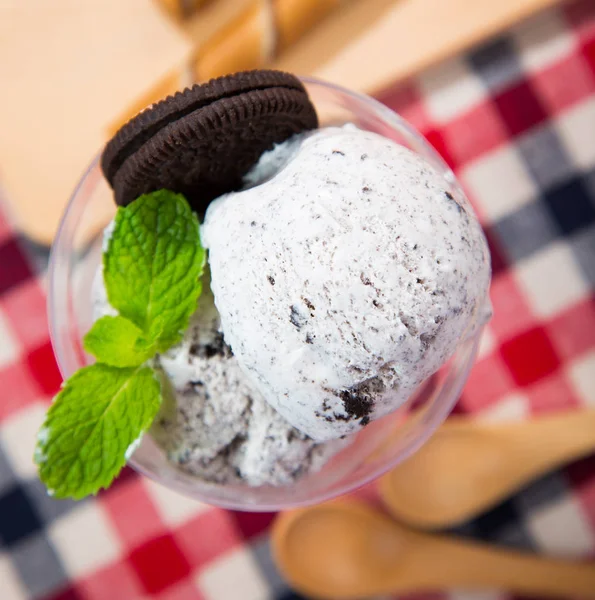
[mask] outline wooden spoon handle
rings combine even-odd
[[[510,426],[507,445],[510,450],[515,452],[521,464],[524,456],[531,456],[530,463],[534,472],[541,473],[587,454],[595,449],[595,410],[577,410],[566,413],[542,417],[533,421],[515,426]]]
[[[555,597],[581,596],[587,598],[595,598],[595,562],[573,562],[535,556],[513,551],[491,548],[478,544],[459,542],[437,537],[428,537],[418,534],[426,540],[415,550],[420,554],[414,562],[419,565],[432,565],[424,575],[429,587],[477,587],[506,589],[513,592]]]

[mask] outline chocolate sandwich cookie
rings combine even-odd
[[[225,193],[239,189],[243,178],[264,152],[295,134],[318,127],[317,115],[304,87],[295,76],[283,72],[263,70],[244,72],[212,80],[206,84],[196,85],[163,100],[136,116],[123,126],[106,146],[101,159],[102,172],[114,190],[118,205],[126,205],[142,194],[164,188],[184,194],[197,212],[203,213],[211,200]]]

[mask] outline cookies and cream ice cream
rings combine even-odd
[[[154,360],[170,380],[174,398],[158,417],[150,433],[180,468],[210,482],[285,485],[318,468],[350,441],[349,435],[403,404],[423,380],[437,370],[451,354],[485,307],[490,273],[488,251],[480,228],[465,200],[454,196],[447,181],[420,157],[389,139],[348,126],[323,129],[294,137],[265,154],[244,180],[248,188],[216,198],[208,209],[200,235],[209,253],[210,278],[182,342]],[[96,317],[112,313],[99,277],[94,293]]]
[[[210,292],[205,289],[199,301],[198,309],[182,342],[159,357],[158,361],[171,383],[175,392],[174,406],[166,408],[153,426],[153,435],[168,452],[170,459],[184,470],[205,480],[220,483],[246,483],[250,485],[288,485],[306,473],[317,470],[346,443],[338,440],[320,445],[292,426],[268,404],[239,367],[220,330],[219,318]]]
[[[317,443],[291,425],[265,401],[240,368],[221,332],[219,317],[207,279],[197,309],[181,342],[155,359],[155,366],[163,371],[169,381],[170,393],[150,433],[166,451],[170,461],[184,471],[209,482],[224,484],[244,482],[249,485],[288,485],[306,473],[319,470],[329,458],[345,446],[348,440],[337,440],[322,444]],[[115,312],[108,301],[100,269],[93,283],[93,310],[95,319]]]
[[[266,166],[288,152],[290,160],[273,177],[252,188],[220,197],[209,206],[202,230],[212,274],[212,286],[225,337],[241,367],[267,402],[295,427],[319,442],[352,433],[401,405],[423,380],[443,365],[485,304],[490,276],[489,256],[484,236],[469,206],[452,192],[447,181],[422,158],[393,141],[376,134],[348,127],[322,129],[301,137],[301,143],[279,147],[261,161]]]

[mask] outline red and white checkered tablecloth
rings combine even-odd
[[[380,98],[419,128],[455,169],[480,216],[490,242],[494,272],[492,295],[495,313],[483,339],[480,356],[455,411],[490,419],[524,419],[540,413],[595,405],[595,1],[578,0],[543,13],[468,54],[435,67],[404,86],[385,92]],[[289,600],[298,598],[279,577],[270,558],[267,531],[274,515],[230,512],[195,503],[126,470],[111,490],[79,503],[51,500],[39,483],[31,459],[36,431],[60,379],[49,341],[45,309],[44,271],[48,252],[20,238],[0,205],[0,599],[105,600],[156,598],[163,600]],[[595,457],[590,457],[542,479],[493,510],[457,529],[456,534],[545,554],[578,557],[595,556]],[[506,598],[505,594],[450,591],[415,598]]]

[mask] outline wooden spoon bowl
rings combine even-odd
[[[419,528],[440,528],[458,524],[493,506],[541,475],[572,460],[585,456],[595,450],[595,410],[585,409],[510,424],[488,424],[462,418],[453,418],[443,425],[418,452],[379,480],[379,490],[383,500],[390,512],[399,519]]]

